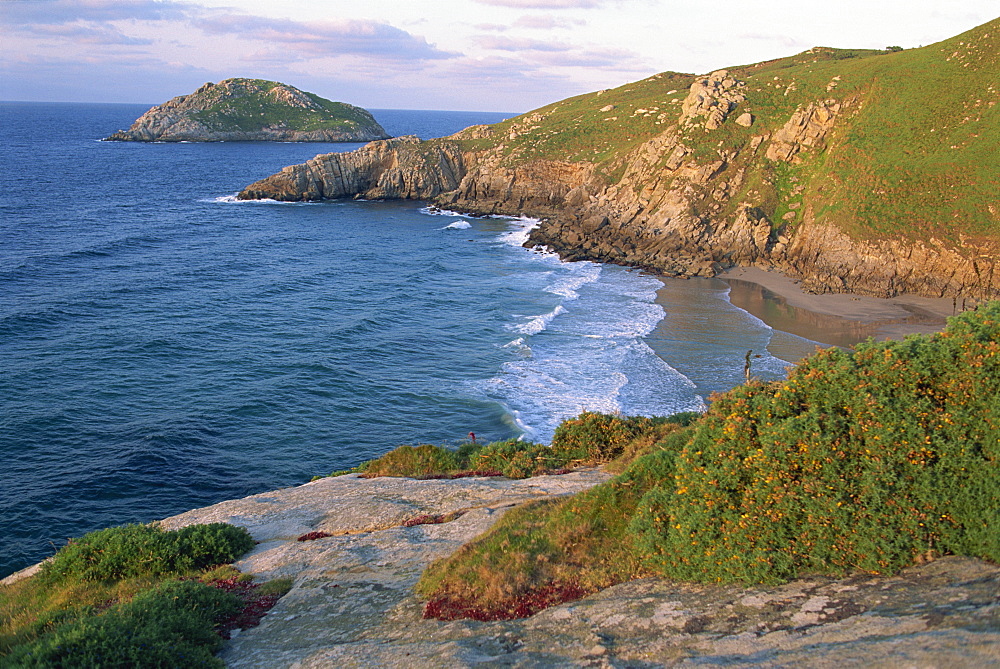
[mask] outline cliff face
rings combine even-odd
[[[333,102],[284,84],[269,81],[237,78],[225,80],[217,84],[207,83],[191,94],[174,98],[151,109],[133,123],[130,129],[117,132],[105,139],[109,141],[282,141],[305,142],[350,142],[369,141],[389,137],[368,111],[343,103]]]
[[[430,199],[443,206],[479,213],[525,214],[544,218],[529,242],[549,246],[568,259],[587,259],[646,268],[668,275],[711,275],[734,265],[778,269],[814,292],[849,292],[884,297],[905,293],[986,300],[1000,295],[1000,273],[997,268],[1000,166],[993,155],[1000,136],[999,92],[989,74],[1000,61],[1000,20],[938,45],[899,53],[847,52],[817,48],[795,57],[695,77],[668,73],[617,89],[564,101],[493,127],[473,127],[444,140],[375,142],[353,154],[322,156],[247,187],[241,198],[314,199],[349,196]]]

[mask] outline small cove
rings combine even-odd
[[[656,415],[703,408],[708,395],[741,382],[745,350],[755,349],[754,374],[779,378],[790,362],[769,352],[785,335],[730,303],[724,283],[712,280],[664,281],[637,271],[592,263],[571,263],[521,246],[531,221],[434,213],[418,202],[237,203],[231,195],[251,181],[322,152],[352,149],[352,145],[105,143],[98,140],[146,111],[144,106],[2,103],[2,154],[13,178],[0,207],[0,454],[6,465],[0,473],[0,576],[41,559],[71,536],[109,525],[153,520],[196,507],[297,483],[372,458],[401,443],[459,443],[470,430],[487,440],[521,436],[546,443],[560,420],[586,410]],[[447,134],[471,123],[496,121],[504,115],[393,111],[380,119],[393,134]]]

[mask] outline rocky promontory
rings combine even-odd
[[[568,260],[584,259],[634,266],[674,276],[712,276],[731,267],[757,267],[781,271],[814,292],[846,292],[881,297],[909,294],[976,301],[1000,296],[999,236],[1000,204],[992,187],[1000,177],[993,155],[1000,133],[1000,92],[992,77],[1000,58],[1000,19],[947,41],[910,51],[868,51],[815,48],[795,56],[696,76],[668,72],[620,87],[562,101],[494,126],[477,126],[442,140],[377,142],[349,155],[323,155],[249,186],[239,196],[244,199],[310,200],[343,197],[429,199],[442,206],[477,213],[523,214],[543,218],[529,243],[548,246]]]
[[[342,102],[334,102],[285,84],[257,79],[231,78],[218,83],[206,83],[191,94],[176,97],[147,111],[127,130],[121,130],[107,137],[107,141],[173,142],[248,141],[321,142],[365,142],[390,137],[368,111]]]

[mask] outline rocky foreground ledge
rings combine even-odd
[[[528,500],[576,493],[610,478],[598,470],[586,470],[564,475],[517,480],[486,478],[423,481],[397,478],[362,479],[352,474],[218,504],[165,519],[168,530],[195,523],[223,521],[246,527],[260,544],[236,566],[264,578],[293,576],[295,585],[259,625],[228,642],[221,655],[230,667],[435,667],[498,666],[523,667],[601,666],[606,667],[703,666],[835,667],[844,666],[1000,666],[1000,567],[976,560],[951,557],[924,564],[890,578],[806,579],[773,588],[680,584],[654,579],[625,583],[578,601],[554,607],[522,621],[487,622],[423,620],[421,603],[411,592],[426,565],[488,529],[509,507]],[[309,533],[332,535],[314,540],[297,541]]]

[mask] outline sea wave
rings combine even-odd
[[[267,198],[257,199],[242,200],[238,198],[238,193],[227,195],[211,198],[206,198],[198,200],[199,202],[208,203],[235,204],[296,205],[312,205],[321,204],[320,202],[310,201],[284,201]]]
[[[512,331],[527,335],[534,335],[546,330],[553,319],[566,312],[566,310],[561,304],[550,312],[538,316],[530,317],[528,322],[509,326]]]

